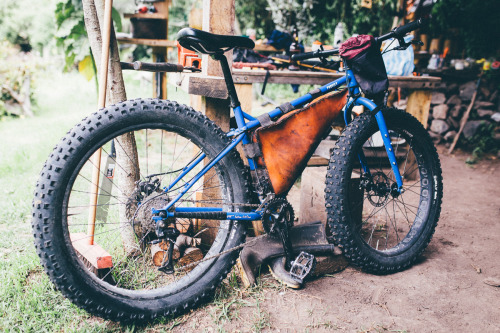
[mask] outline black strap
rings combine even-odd
[[[270,117],[268,113],[265,113],[257,117],[257,119],[263,127],[265,127],[271,125],[273,122]]]
[[[375,114],[381,110],[384,106],[385,105],[379,105],[371,111],[370,110],[370,114],[374,116]]]
[[[247,158],[251,158],[252,159],[263,155],[259,147],[258,143],[250,143],[248,144],[244,144],[243,146],[243,150]]]
[[[264,94],[267,84],[268,80],[270,76],[270,72],[268,68],[266,71],[266,73],[263,84],[261,92],[261,95],[265,95]]]
[[[308,93],[313,97],[311,98],[315,98],[321,95],[322,93],[320,89],[318,88],[316,88],[312,90]]]
[[[284,113],[282,114],[285,114],[295,109],[295,108],[291,103],[287,102],[285,103],[284,103],[277,107]]]

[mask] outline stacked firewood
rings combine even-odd
[[[203,257],[203,253],[199,247],[201,243],[201,238],[191,237],[185,234],[187,232],[191,229],[192,225],[186,225],[178,223],[176,226],[181,233],[177,238],[173,248],[173,260],[176,261],[178,266],[185,266],[193,262],[200,261]],[[151,252],[153,260],[153,264],[158,267],[162,266],[167,260],[168,251],[171,244],[164,240],[157,244],[153,244],[151,247]],[[194,268],[194,267],[186,267],[186,272]]]

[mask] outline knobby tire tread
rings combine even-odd
[[[36,185],[32,207],[32,228],[36,251],[47,274],[58,290],[75,304],[92,314],[115,321],[126,322],[151,321],[159,317],[176,316],[199,305],[209,297],[228,274],[236,262],[239,250],[220,258],[225,261],[224,270],[217,273],[210,283],[201,288],[202,290],[192,295],[188,295],[185,291],[181,296],[183,300],[172,306],[159,309],[137,309],[132,305],[114,304],[111,299],[96,299],[93,290],[85,290],[86,285],[82,284],[79,278],[75,278],[68,270],[68,264],[56,250],[62,245],[54,246],[61,228],[54,220],[59,215],[56,211],[56,205],[63,200],[65,179],[61,179],[61,173],[64,169],[67,161],[75,151],[83,152],[85,148],[78,147],[83,144],[89,149],[92,145],[84,137],[114,122],[122,120],[134,113],[156,112],[160,118],[167,113],[175,113],[179,121],[187,121],[206,128],[212,135],[211,140],[219,140],[223,145],[227,145],[230,141],[223,131],[212,121],[190,107],[172,101],[153,99],[137,99],[127,101],[104,108],[83,119],[80,123],[70,130],[52,152],[44,165]],[[234,149],[223,160],[228,160],[233,173],[237,172],[241,189],[233,187],[233,191],[242,191],[241,195],[248,203],[251,197],[247,172],[238,153]],[[246,227],[239,225],[233,226],[239,233],[233,241],[236,245],[244,241],[246,233]],[[77,281],[76,285],[71,281]]]
[[[391,108],[382,110],[389,128],[389,124],[396,123],[403,128],[407,128],[422,141],[421,146],[425,147],[426,160],[431,161],[433,174],[437,182],[436,186],[437,192],[436,199],[433,203],[431,218],[426,221],[421,234],[416,236],[424,238],[416,248],[405,249],[405,253],[397,255],[392,262],[381,262],[373,255],[375,250],[366,246],[354,235],[355,231],[351,229],[348,210],[349,206],[346,194],[347,190],[348,174],[353,166],[349,166],[355,154],[353,147],[359,140],[363,138],[363,133],[367,131],[377,125],[374,116],[368,113],[364,113],[357,117],[345,128],[337,142],[330,159],[325,184],[325,202],[327,213],[327,220],[332,231],[335,243],[341,247],[344,254],[351,263],[367,272],[379,275],[390,274],[404,270],[413,265],[428,245],[435,231],[440,214],[443,194],[441,166],[437,151],[428,133],[418,120],[411,115],[401,110]]]

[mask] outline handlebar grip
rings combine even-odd
[[[121,68],[123,70],[134,70],[134,66],[133,63],[127,62],[120,62]]]
[[[394,29],[393,30],[394,35],[402,37],[407,34],[407,33],[417,29],[422,26],[424,22],[422,18],[419,19],[411,22],[407,24],[400,27],[398,27]]]
[[[184,68],[182,65],[163,62],[157,63],[147,63],[139,61],[135,61],[133,64],[134,70],[138,70],[156,72],[182,72]]]
[[[303,53],[292,55],[291,60],[293,61],[302,60],[320,57],[328,57],[334,55],[338,55],[339,53],[339,49],[337,48],[333,48],[335,49],[326,50],[320,51],[322,50],[318,50],[310,52]]]
[[[291,60],[294,61],[308,59],[317,57],[319,55],[319,51],[315,51],[311,52],[308,52],[297,54],[292,55]]]

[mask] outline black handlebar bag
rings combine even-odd
[[[358,36],[349,38],[346,42],[342,43],[340,47],[340,53],[347,65],[353,72],[356,79],[361,89],[367,98],[373,99],[377,99],[383,96],[384,92],[388,89],[389,83],[386,70],[379,47],[372,36],[368,35],[360,35]]]

